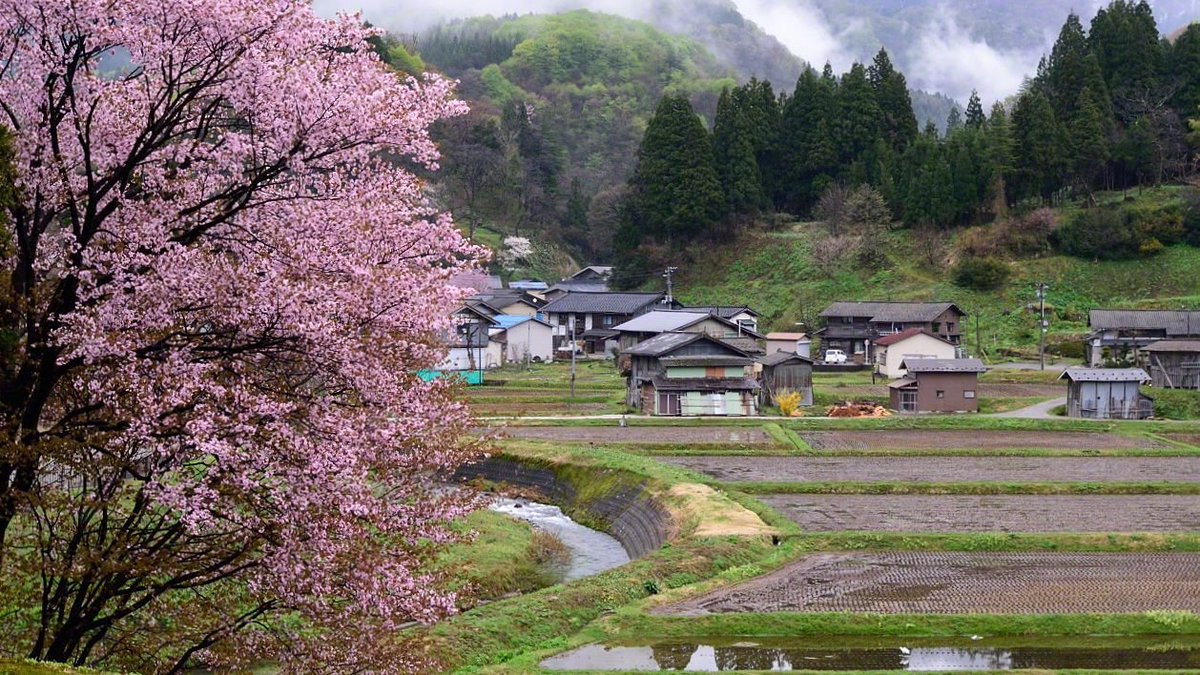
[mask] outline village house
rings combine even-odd
[[[493,318],[497,326],[489,331],[494,336],[499,335],[505,345],[504,360],[511,363],[544,362],[552,362],[554,358],[553,329],[549,323],[532,316],[502,315]]]
[[[622,352],[654,336],[664,332],[702,332],[726,341],[751,354],[764,352],[762,345],[763,336],[729,319],[694,308],[688,308],[679,310],[654,310],[613,327],[618,333],[618,346]]]
[[[571,340],[573,335],[576,342],[583,341],[586,354],[608,354],[617,348],[617,333],[615,327],[645,313],[658,309],[678,308],[678,303],[664,301],[664,293],[593,293],[569,292],[541,308],[544,317],[554,328],[556,347],[564,345]]]
[[[1094,367],[1102,365],[1108,360],[1120,360],[1127,356],[1139,365],[1143,363],[1141,350],[1158,341],[1200,338],[1200,311],[1172,310],[1124,310],[1097,309],[1089,311],[1089,326],[1092,332],[1088,339],[1088,364]]]
[[[541,309],[546,303],[540,298],[530,293],[517,289],[500,289],[480,292],[468,299],[467,304],[476,306],[493,315],[537,316]]]
[[[826,325],[815,333],[820,339],[821,355],[831,349],[842,349],[852,362],[862,364],[874,363],[874,340],[912,328],[917,328],[957,345],[961,343],[962,323],[966,313],[954,304],[947,302],[836,302],[820,314]]]
[[[453,312],[452,319],[454,326],[452,334],[447,337],[447,358],[434,368],[438,371],[477,371],[502,366],[504,361],[505,347],[502,335],[493,335],[492,330],[501,326],[493,316],[475,306],[466,305]]]
[[[891,379],[902,378],[906,373],[902,365],[906,359],[932,358],[939,359],[955,359],[958,348],[947,340],[931,334],[920,328],[910,328],[903,331],[875,339],[874,344],[874,368],[876,373]]]
[[[1200,389],[1200,340],[1161,340],[1144,348],[1149,363],[1152,386],[1165,389],[1186,389],[1195,390]]]
[[[695,311],[707,313],[733,322],[752,332],[757,332],[760,315],[754,310],[746,306],[692,306],[683,308],[689,311]]]
[[[802,406],[813,406],[813,361],[810,357],[791,352],[777,351],[756,359],[760,367],[760,403],[764,406],[777,405],[778,397],[784,392],[796,392],[800,394]]]
[[[979,359],[937,359],[919,358],[902,361],[901,366],[907,374],[889,385],[890,407],[894,410],[907,413],[921,413],[978,412],[978,375],[988,370]]]
[[[803,332],[773,332],[766,335],[766,354],[773,354],[780,351],[798,354],[807,357],[811,357],[811,339]]]
[[[1149,375],[1142,368],[1091,368],[1073,367],[1066,370],[1059,378],[1068,380],[1068,394],[1067,413],[1069,417],[1095,419],[1145,419],[1153,415],[1153,399],[1141,393],[1140,386],[1150,381]]]
[[[749,376],[748,369],[754,362],[747,353],[719,339],[703,333],[665,332],[632,347],[626,354],[631,358],[631,366],[627,381],[627,404],[647,414],[656,415],[688,415],[746,416],[758,414],[757,399],[759,384]]]
[[[583,268],[574,274],[549,287],[544,294],[547,300],[555,300],[570,292],[607,293],[610,289],[609,284],[612,276],[613,268],[609,266],[590,265]]]

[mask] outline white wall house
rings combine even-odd
[[[506,362],[515,363],[523,363],[527,360],[537,362],[552,362],[554,355],[554,328],[548,323],[533,317],[519,316],[499,316],[494,318],[500,324],[500,328],[491,330],[502,334],[506,344],[504,353]]]
[[[901,366],[905,359],[929,358],[942,359],[955,359],[957,350],[956,346],[950,342],[917,328],[913,328],[875,340],[875,366],[876,372],[891,379],[899,379],[907,373]]]

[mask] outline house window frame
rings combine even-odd
[[[963,395],[964,399],[972,400],[976,398],[976,390],[964,390]]]
[[[944,400],[945,398],[945,390],[935,390],[935,394],[936,398],[940,400]]]

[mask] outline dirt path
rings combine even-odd
[[[1142,437],[1127,437],[1102,433],[1013,431],[939,431],[908,430],[904,431],[849,431],[800,433],[801,437],[816,450],[927,449],[1011,449],[1015,448],[1072,450],[1095,449],[1142,449],[1160,447],[1153,439]]]
[[[1067,397],[1059,397],[1053,399],[1015,410],[1002,413],[997,413],[992,416],[999,417],[1033,419],[1056,419],[1059,417],[1051,413],[1056,408],[1067,405]]]
[[[918,482],[928,483],[974,482],[1200,482],[1200,457],[883,457],[861,456],[839,457],[758,457],[689,456],[685,457],[655,457],[659,462],[690,468],[725,482]]]
[[[1200,499],[1195,496],[1159,495],[1048,496],[1044,495],[954,496],[930,495],[775,495],[760,498],[809,532],[872,531],[941,533],[968,532],[1200,532]]]
[[[506,435],[513,438],[573,442],[644,444],[670,444],[674,445],[705,444],[772,445],[774,440],[759,427],[620,427],[615,424],[613,426],[595,427],[512,427],[505,430]]]
[[[825,554],[809,556],[775,573],[658,610],[654,613],[681,616],[694,616],[713,613],[804,611],[821,612],[932,613],[947,614],[970,613],[1020,614],[1134,612],[1157,610],[1200,611],[1200,554],[1091,554],[890,553],[884,554]]]

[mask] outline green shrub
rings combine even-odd
[[[1160,389],[1154,389],[1148,392],[1154,399],[1154,414],[1157,418],[1176,420],[1193,420],[1200,419],[1200,392],[1188,390]]]
[[[967,288],[984,291],[997,289],[1003,286],[1008,280],[1011,273],[1008,263],[993,257],[969,257],[961,260],[954,268],[954,284]]]
[[[1164,204],[1144,204],[1126,208],[1126,210],[1138,236],[1143,241],[1142,248],[1145,249],[1151,240],[1157,240],[1159,250],[1164,246],[1180,243],[1184,238],[1185,206],[1178,201]]]
[[[1081,258],[1111,260],[1133,259],[1142,255],[1142,241],[1125,210],[1110,208],[1097,208],[1080,212],[1061,226],[1053,233],[1052,240],[1056,249],[1063,253]]]
[[[1183,221],[1184,241],[1190,245],[1200,247],[1200,190],[1191,190],[1185,196],[1185,201]]]

